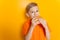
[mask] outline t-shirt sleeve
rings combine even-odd
[[[25,36],[28,32],[30,26],[30,22],[28,21],[26,22],[25,22],[23,26],[22,31],[23,36]]]

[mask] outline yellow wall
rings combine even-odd
[[[51,31],[51,40],[60,40],[60,0],[0,0],[0,40],[22,40],[21,34],[22,26],[24,22],[25,20],[26,22],[26,19],[24,15],[25,15],[24,12],[26,5],[31,2],[35,2],[38,3],[40,11],[41,16],[45,19],[47,20],[49,27]]]

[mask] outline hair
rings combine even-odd
[[[32,3],[34,2],[30,3],[29,3],[26,8],[26,12],[27,14],[30,9],[31,8],[35,6],[38,6],[37,3]]]

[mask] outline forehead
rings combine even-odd
[[[33,6],[35,7],[30,8],[30,11],[34,11],[38,10],[38,6]]]

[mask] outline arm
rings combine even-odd
[[[31,38],[34,27],[32,24],[31,26],[26,36],[25,35],[25,40],[30,40]]]
[[[43,25],[45,28],[46,36],[47,40],[50,40],[50,32],[48,28],[47,22],[45,21],[44,20],[44,25]]]
[[[47,40],[50,40],[50,33],[48,29],[49,28],[45,28],[46,36]]]
[[[34,21],[34,17],[31,22],[31,25],[29,30],[26,36],[25,35],[25,40],[30,40],[32,35],[32,33],[37,24],[40,24],[39,21],[38,22],[36,18]]]
[[[46,35],[47,40],[50,40],[50,32],[48,28],[47,22],[43,19],[40,19],[40,23],[42,24],[45,29]]]

